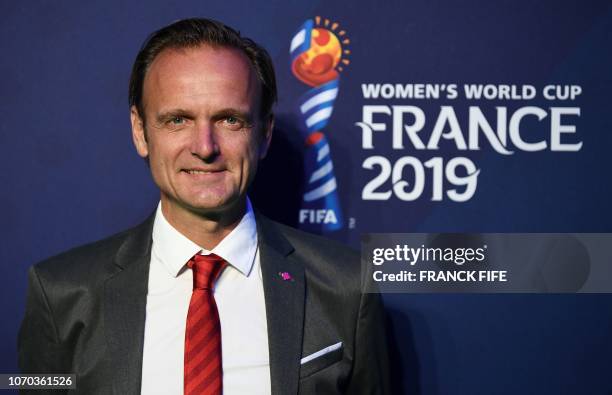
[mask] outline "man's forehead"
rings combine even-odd
[[[201,96],[211,95],[222,89],[225,96],[230,95],[225,99],[242,99],[246,101],[259,98],[261,88],[253,66],[245,54],[239,49],[228,47],[202,45],[197,47],[179,48],[168,48],[161,51],[151,64],[145,76],[143,91],[143,101],[146,108],[146,102],[163,98],[158,96],[171,95],[167,99],[182,97],[186,99]],[[149,94],[157,96],[155,98],[149,97]]]
[[[245,69],[250,69],[251,65],[249,60],[244,52],[237,48],[218,45],[203,44],[193,47],[169,47],[162,50],[154,59],[149,67],[149,71],[154,67],[156,63],[169,63],[173,65],[180,65],[190,61],[201,65],[216,66],[220,69],[228,67],[242,67]]]

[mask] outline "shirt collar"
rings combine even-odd
[[[239,223],[219,244],[209,251],[199,246],[190,240],[173,227],[165,218],[162,212],[160,202],[157,209],[152,234],[153,243],[152,252],[162,263],[170,275],[176,277],[191,258],[197,253],[208,254],[213,253],[221,257],[243,274],[248,277],[253,266],[257,250],[257,233],[254,212],[250,201],[247,197],[247,211]]]

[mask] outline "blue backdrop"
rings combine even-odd
[[[183,17],[204,16],[221,20],[267,47],[276,63],[280,94],[272,151],[262,167],[251,195],[256,205],[271,217],[301,227],[299,214],[309,175],[298,99],[309,89],[291,72],[290,42],[305,20],[321,15],[320,25],[336,32],[341,39],[344,63],[333,111],[324,130],[334,165],[337,203],[343,213],[340,229],[328,235],[357,247],[364,232],[612,232],[609,148],[612,143],[609,94],[612,87],[612,10],[609,1],[489,1],[337,2],[161,1],[99,2],[3,2],[0,29],[0,141],[3,153],[0,159],[3,215],[0,253],[2,320],[0,327],[0,372],[16,372],[16,335],[24,309],[27,267],[39,260],[79,244],[104,237],[142,221],[155,207],[159,196],[143,161],[135,154],[130,137],[127,85],[131,64],[143,40],[153,30]],[[608,295],[394,295],[385,295],[393,360],[392,371],[396,393],[443,394],[611,394],[610,368],[612,364],[612,297]],[[547,114],[541,122],[531,114],[519,125],[522,138],[530,142],[547,141],[547,149],[529,153],[508,142],[512,155],[498,154],[481,133],[479,149],[460,150],[456,140],[442,137],[438,149],[418,150],[405,136],[403,149],[392,149],[392,116],[379,114],[373,120],[386,124],[386,131],[374,132],[374,149],[364,148],[362,127],[357,126],[367,105],[418,107],[426,117],[421,135],[426,145],[442,106],[452,107],[467,142],[468,107],[478,107],[490,122],[496,121],[496,107],[505,107],[509,117],[522,107],[538,107]],[[432,200],[434,180],[431,169],[425,167],[424,190],[417,198],[406,201],[393,194],[386,200],[365,200],[362,190],[381,170],[364,168],[363,163],[370,156],[384,157],[393,165],[401,156],[413,156],[422,162],[441,156],[445,163],[458,156],[468,158],[479,170],[476,190],[465,203],[448,199],[447,190],[454,188],[445,172],[442,178],[442,200]],[[459,97],[364,98],[363,84],[456,84]],[[464,84],[531,85],[538,91],[534,99],[466,99],[463,89]],[[551,151],[552,107],[579,108],[580,115],[564,115],[561,123],[575,126],[575,132],[563,133],[563,143],[583,143],[578,152]],[[573,100],[545,99],[541,89],[549,85],[578,85],[582,93]],[[377,190],[392,191],[391,176]],[[401,174],[412,185],[410,167]],[[402,123],[410,125],[416,118],[408,114]],[[445,125],[444,133],[452,131],[452,122]]]

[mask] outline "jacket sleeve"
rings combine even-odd
[[[22,373],[69,373],[70,362],[60,341],[50,305],[42,283],[35,266],[29,268],[28,279],[28,288],[25,314],[19,331],[17,344],[18,354],[18,364]]]
[[[354,361],[350,384],[347,393],[352,394],[391,394],[389,372],[388,347],[385,326],[385,315],[380,294],[363,292],[361,296],[361,300],[355,338],[355,350]]]

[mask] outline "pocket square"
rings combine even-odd
[[[342,341],[324,348],[301,359],[300,364],[302,365],[306,363],[338,349],[342,347]]]

